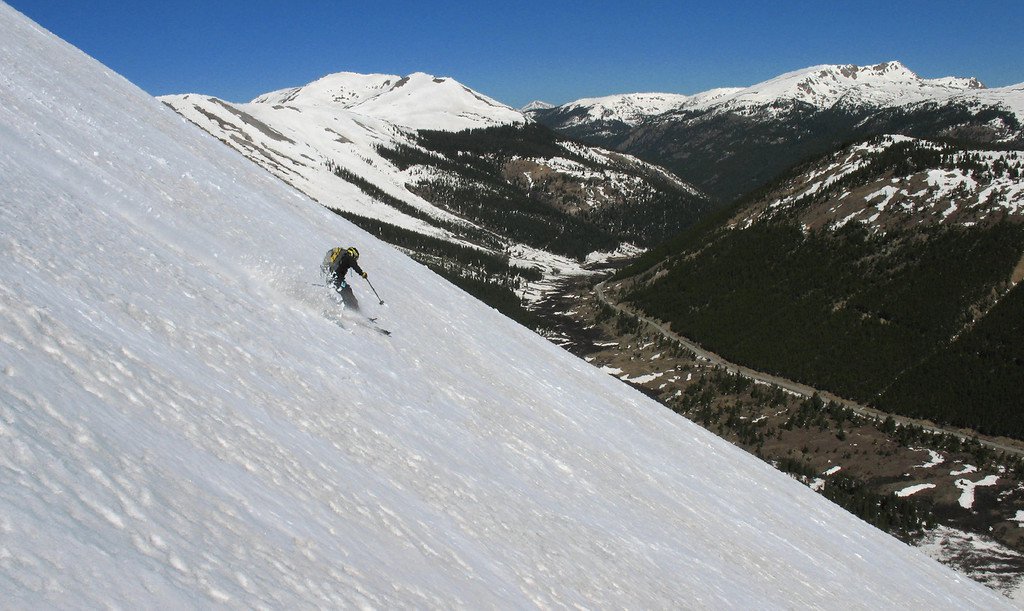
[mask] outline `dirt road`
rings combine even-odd
[[[679,335],[669,329],[668,325],[637,312],[630,308],[608,299],[605,290],[605,280],[595,286],[597,299],[618,312],[622,312],[643,322],[666,338],[676,342],[692,352],[700,359],[752,380],[775,386],[804,397],[810,397],[817,393],[823,400],[838,403],[863,416],[874,419],[883,420],[890,415],[900,425],[914,425],[927,431],[953,435],[965,440],[977,437],[982,444],[991,449],[1024,457],[1024,444],[1018,444],[1011,440],[1001,441],[985,438],[968,431],[942,428],[930,422],[886,413],[791,380],[758,371],[733,363],[718,355],[703,348],[689,339]]]

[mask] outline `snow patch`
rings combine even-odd
[[[978,487],[994,486],[998,481],[998,475],[989,475],[982,479],[975,482],[963,478],[957,479],[954,483],[955,486],[963,491],[958,501],[961,507],[968,509],[972,508],[975,501],[975,489]]]
[[[936,487],[936,484],[930,483],[922,483],[909,486],[895,492],[895,495],[899,497],[908,497],[924,490],[932,489]]]
[[[916,448],[910,448],[914,451],[927,451],[930,457],[928,461],[919,465],[915,465],[914,468],[923,469],[933,468],[934,467],[945,462],[945,458],[938,452],[930,449]]]

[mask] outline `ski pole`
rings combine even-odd
[[[367,282],[369,285],[371,289],[380,301],[380,305],[384,305],[384,301],[382,300],[370,281],[369,282],[368,278],[364,278]]]

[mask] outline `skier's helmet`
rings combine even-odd
[[[349,247],[347,250],[348,254],[352,256],[352,258],[357,260],[359,258],[359,254],[358,250],[354,247]]]

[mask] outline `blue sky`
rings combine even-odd
[[[923,77],[975,76],[991,87],[1024,82],[1024,0],[780,0],[658,1],[458,0],[449,2],[364,0],[353,2],[338,0],[6,0],[9,4],[153,94],[196,92],[241,102],[271,90],[304,84],[329,73],[343,71],[406,74],[416,71],[452,77],[485,94],[518,108],[535,98],[561,104],[578,98],[640,91],[692,94],[716,87],[751,85],[791,70],[824,63],[870,64],[898,59]]]

